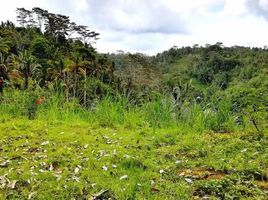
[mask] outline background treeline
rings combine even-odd
[[[98,54],[91,45],[99,34],[89,30],[88,27],[71,22],[68,16],[50,13],[39,8],[34,8],[30,11],[23,8],[17,8],[17,19],[21,26],[17,27],[11,22],[2,22],[0,28],[0,42],[1,60],[0,75],[6,79],[9,87],[23,89],[35,89],[36,87],[47,88],[52,88],[59,93],[64,93],[67,100],[71,98],[79,98],[86,105],[88,96],[91,92],[84,90],[91,84],[95,84],[96,93],[98,93],[98,87],[103,83],[110,83],[113,77],[114,64],[104,55]],[[95,83],[92,83],[91,79],[95,79]],[[92,78],[88,79],[89,75]]]
[[[213,45],[186,47],[179,48],[175,46],[168,50],[154,56],[126,53],[119,51],[115,54],[99,54],[92,45],[98,38],[99,34],[82,25],[78,25],[70,20],[69,16],[51,13],[40,8],[29,9],[17,8],[17,16],[18,26],[9,21],[0,23],[0,76],[4,81],[4,92],[1,98],[1,112],[11,114],[32,117],[45,117],[49,113],[49,118],[60,118],[69,119],[71,115],[100,123],[104,125],[125,124],[129,126],[151,126],[156,127],[181,125],[201,130],[211,130],[219,132],[225,132],[243,129],[250,129],[258,131],[267,130],[268,112],[268,50],[264,48],[250,48],[237,46],[225,48],[221,42]],[[42,96],[46,98],[41,106],[33,105],[36,99]]]
[[[146,88],[150,91],[156,91],[165,95],[165,99],[171,96],[173,97],[173,102],[171,114],[176,115],[180,122],[191,124],[192,127],[201,124],[215,131],[223,131],[232,130],[238,126],[244,127],[248,125],[254,127],[254,130],[267,130],[268,112],[268,51],[266,47],[262,48],[253,48],[237,46],[230,47],[226,47],[220,42],[213,45],[186,47],[179,48],[175,46],[168,50],[151,57],[140,54],[132,54],[120,52],[109,56],[115,63],[116,69],[120,69],[121,74],[126,74],[133,88],[143,91],[141,94],[146,95]],[[129,71],[133,73],[125,73]],[[152,93],[148,96],[152,97]]]

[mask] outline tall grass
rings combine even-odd
[[[235,127],[235,122],[234,117],[230,111],[232,106],[230,101],[228,99],[224,99],[226,100],[223,100],[213,104],[212,108],[206,114],[204,123],[205,123],[207,128],[214,131],[221,132],[230,132],[234,131]]]
[[[140,108],[142,111],[145,117],[145,119],[154,129],[158,127],[170,127],[175,125],[176,123],[175,119],[172,116],[172,111],[173,107],[172,102],[171,100],[167,98],[163,98],[162,96],[158,95],[150,102],[147,102]]]
[[[110,96],[106,96],[100,101],[97,104],[94,109],[90,111],[90,116],[95,122],[99,122],[101,125],[106,126],[112,126],[115,124],[121,124],[124,122],[125,116],[128,111],[128,104],[127,99],[119,96],[114,97],[116,98]]]
[[[52,92],[45,92],[41,90],[29,91],[11,90],[13,91],[5,91],[5,95],[0,98],[0,112],[7,114],[13,117],[21,117],[30,118],[32,114],[34,118],[38,118],[48,120],[63,120],[72,119],[78,116],[83,113],[84,113],[84,109],[74,100],[66,103],[65,98]],[[36,105],[36,100],[44,95],[45,99],[41,105]]]
[[[53,92],[39,90],[33,91],[24,91],[15,90],[11,91],[6,91],[4,96],[1,97],[0,112],[4,115],[29,118],[29,112],[34,109],[34,118],[51,121],[63,121],[72,122],[76,120],[91,123],[96,123],[102,126],[123,126],[130,128],[149,126],[154,129],[161,128],[170,128],[177,127],[183,129],[191,129],[199,132],[211,130],[217,132],[228,132],[233,131],[237,128],[241,128],[234,123],[234,117],[230,110],[231,110],[231,105],[230,101],[226,100],[211,103],[204,106],[195,103],[183,105],[179,111],[174,109],[174,106],[170,98],[159,95],[155,95],[151,101],[146,102],[141,105],[136,105],[130,101],[127,97],[121,95],[107,96],[97,102],[95,106],[89,109],[83,108],[75,98],[67,102],[64,97]],[[47,97],[41,105],[35,105],[35,100],[41,96]]]

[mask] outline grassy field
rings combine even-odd
[[[76,120],[72,122],[59,120],[51,121],[39,119],[33,120],[17,117],[1,116],[0,127],[0,199],[122,199],[200,199],[204,198],[215,199],[268,199],[268,132],[256,132],[252,131],[227,133],[203,132],[194,132],[189,129],[175,128],[162,128],[155,129],[149,126],[140,126],[129,128],[122,126],[103,126],[99,124]]]

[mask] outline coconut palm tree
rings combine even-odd
[[[36,62],[34,56],[32,56],[29,52],[29,51],[24,50],[26,51],[20,52],[20,53],[18,57],[19,64],[18,69],[22,75],[24,79],[24,88],[28,90],[29,84],[30,77],[31,78],[35,79],[33,80],[38,80],[39,76],[40,78],[41,67],[42,66],[37,63]]]

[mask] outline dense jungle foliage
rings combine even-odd
[[[244,127],[250,123],[259,131],[267,128],[267,79],[267,62],[268,50],[264,48],[253,48],[236,46],[232,47],[224,47],[222,43],[217,43],[213,45],[186,47],[179,48],[175,47],[154,56],[149,56],[138,53],[134,54],[119,51],[115,54],[102,54],[97,52],[93,45],[99,34],[82,25],[78,25],[65,15],[51,13],[40,8],[29,9],[17,8],[17,20],[21,26],[16,26],[10,21],[2,22],[0,28],[0,50],[1,54],[0,75],[4,82],[3,88],[6,98],[2,98],[2,104],[7,101],[9,93],[13,91],[28,92],[30,105],[34,98],[43,96],[48,100],[55,95],[65,102],[76,101],[79,108],[90,109],[95,109],[97,104],[106,97],[115,102],[119,96],[126,99],[125,107],[140,106],[159,101],[159,109],[166,109],[166,117],[181,121],[193,114],[194,110],[199,109],[204,117],[213,118],[212,122],[205,122],[210,129],[217,131],[227,131],[237,125]],[[34,109],[29,105],[19,105],[25,107],[27,115],[35,115]],[[162,120],[154,123],[162,124]],[[157,115],[164,115],[162,111]]]

